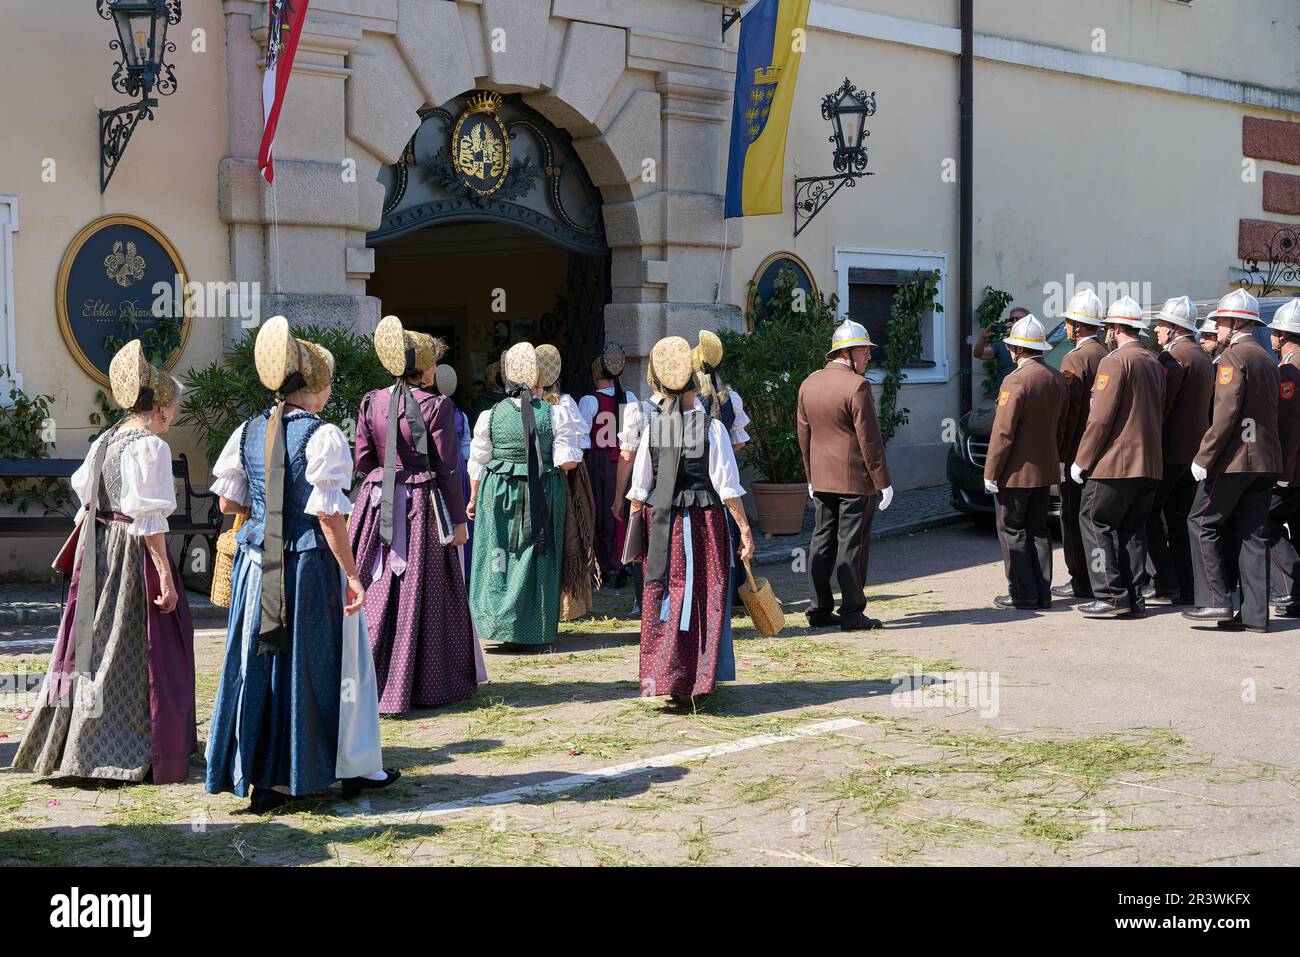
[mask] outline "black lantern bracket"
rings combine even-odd
[[[168,27],[179,23],[182,15],[181,0],[95,0],[99,17],[114,22],[118,35],[108,46],[119,56],[111,82],[114,91],[138,100],[119,108],[99,111],[100,175],[101,194],[105,192],[140,121],[154,119],[153,110],[160,102],[153,94],[170,95],[176,91],[177,83],[173,66],[166,58],[176,51],[175,43],[167,39]]]
[[[864,141],[869,134],[864,121],[876,112],[876,92],[865,95],[846,77],[840,88],[823,97],[821,109],[823,119],[832,123],[833,133],[827,140],[835,145],[832,164],[837,173],[811,177],[795,177],[794,236],[798,235],[844,186],[854,187],[859,178],[875,174],[867,171],[868,157]]]

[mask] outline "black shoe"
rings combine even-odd
[[[1132,613],[1128,605],[1117,605],[1101,600],[1095,600],[1076,608],[1086,617],[1093,618],[1113,618]]]
[[[1039,602],[1032,603],[1016,602],[1008,595],[998,595],[993,600],[993,604],[997,607],[1003,609],[1036,610],[1039,606]]]
[[[1175,605],[1190,604],[1185,602],[1177,591],[1158,590],[1154,585],[1149,585],[1141,590],[1141,598],[1145,601],[1154,603]]]
[[[841,622],[840,616],[834,612],[810,613],[805,614],[810,627],[815,629],[839,626]]]
[[[1061,598],[1070,598],[1074,597],[1074,588],[1072,583],[1068,582],[1061,585],[1052,586],[1050,591],[1053,596]]]
[[[1234,617],[1231,608],[1225,607],[1214,607],[1204,606],[1202,607],[1195,607],[1190,610],[1181,613],[1184,618],[1198,622],[1215,622],[1228,620]]]
[[[343,798],[350,799],[359,796],[363,790],[378,789],[389,786],[399,779],[401,775],[400,771],[396,769],[385,769],[386,779],[373,780],[362,776],[342,779]]]
[[[1259,633],[1267,633],[1268,629],[1267,624],[1263,627],[1245,625],[1239,613],[1230,619],[1217,621],[1216,626],[1221,629],[1229,631],[1249,631]]]
[[[1145,617],[1146,611],[1146,598],[1139,598],[1137,601],[1130,605],[1129,609],[1121,614],[1122,617],[1133,618],[1141,618]]]
[[[851,619],[845,619],[841,618],[839,626],[841,631],[846,631],[873,630],[883,628],[883,622],[879,620],[864,616],[858,616]]]
[[[290,801],[291,796],[275,790],[255,786],[247,809],[252,813],[259,815],[269,813]]]

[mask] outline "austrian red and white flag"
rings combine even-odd
[[[270,0],[270,20],[268,32],[268,46],[263,84],[264,129],[258,157],[258,169],[269,184],[274,182],[273,146],[302,28],[307,12],[309,0]]]

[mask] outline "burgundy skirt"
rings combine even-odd
[[[664,583],[646,581],[643,587],[640,653],[640,684],[642,696],[649,697],[668,695],[681,700],[712,692],[716,683],[723,629],[730,616],[729,576],[729,537],[725,510],[720,507],[674,509],[668,575]],[[646,505],[644,526],[648,552],[648,534],[653,518],[653,509]]]

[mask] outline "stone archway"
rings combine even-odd
[[[377,303],[365,295],[365,280],[374,266],[365,235],[379,225],[384,193],[377,180],[380,168],[397,160],[419,122],[419,111],[473,88],[523,94],[524,102],[569,134],[604,202],[605,232],[611,251],[612,302],[605,309],[605,333],[640,358],[661,335],[740,323],[739,308],[714,304],[722,239],[722,166],[731,56],[718,36],[717,9],[711,5],[614,4],[601,14],[574,0],[334,0],[326,13],[313,9],[301,39],[291,89],[292,109],[280,128],[275,201],[254,168],[259,128],[245,116],[232,116],[232,156],[222,162],[220,190],[223,217],[231,224],[234,279],[263,283],[263,315],[279,312],[371,329],[378,318]],[[258,103],[260,50],[265,46],[265,7],[242,0],[225,0],[231,103]],[[277,258],[269,225],[278,214],[280,246]]]

